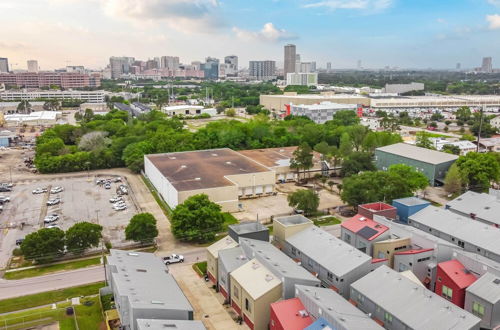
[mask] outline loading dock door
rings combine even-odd
[[[246,196],[250,196],[253,195],[253,187],[247,187],[244,189],[244,193]]]
[[[265,188],[265,193],[272,193],[273,191],[273,186],[271,185],[266,185]]]
[[[263,194],[264,188],[263,186],[256,186],[255,189],[255,194],[259,195],[262,194]]]

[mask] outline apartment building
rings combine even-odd
[[[88,74],[76,72],[23,72],[19,73],[0,73],[0,82],[8,86],[16,86],[20,88],[38,88],[54,86],[58,86],[64,88],[74,88],[95,87],[99,87],[101,84],[101,77],[100,73],[94,73]]]

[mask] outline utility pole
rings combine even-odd
[[[479,152],[479,146],[481,133],[482,129],[483,121],[483,117],[486,106],[485,105],[481,108],[480,113],[480,124],[478,133],[477,140],[476,152]]]

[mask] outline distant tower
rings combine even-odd
[[[284,46],[284,77],[286,81],[287,75],[289,73],[294,73],[296,68],[296,46],[292,44],[288,44]]]
[[[9,72],[9,69],[8,58],[6,58],[0,57],[0,73],[4,73]]]
[[[456,65],[456,70],[460,70],[461,68],[461,64],[459,61]]]
[[[37,60],[28,60],[27,63],[28,72],[33,72],[35,73],[39,71],[38,63]]]
[[[492,71],[492,57],[484,57],[482,61],[482,64],[481,71],[485,73],[491,73]]]
[[[326,67],[327,71],[331,71],[332,67],[332,63],[331,62],[327,62],[326,65]]]
[[[359,60],[357,62],[357,69],[360,70],[362,69],[362,62],[363,61]]]

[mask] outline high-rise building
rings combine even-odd
[[[357,69],[360,70],[362,69],[362,62],[363,61],[359,60],[357,62]]]
[[[173,56],[162,56],[161,59],[161,66],[159,67],[170,70],[175,70],[179,69],[180,61],[179,57]]]
[[[284,46],[284,76],[286,80],[286,76],[287,78],[288,73],[294,73],[296,69],[296,46],[292,44],[288,44]]]
[[[201,69],[204,71],[204,75],[205,79],[213,80],[217,80],[219,77],[219,59],[214,58],[210,57],[207,57],[205,63],[201,65]]]
[[[331,62],[327,62],[326,65],[326,67],[327,71],[331,71],[332,67],[332,63]]]
[[[289,73],[287,76],[287,85],[299,85],[310,86],[317,85],[318,83],[318,73]]]
[[[30,72],[35,73],[39,71],[39,68],[37,60],[28,60],[27,63],[28,72]]]
[[[492,57],[484,57],[482,61],[481,71],[485,73],[490,73],[493,71],[492,66]]]
[[[116,79],[120,77],[120,76],[124,74],[128,74],[130,71],[130,67],[135,60],[134,58],[128,57],[110,57],[110,63],[111,77],[112,79]]]
[[[9,59],[0,57],[0,73],[9,72],[9,69],[8,60]]]
[[[227,55],[224,59],[224,63],[226,64],[226,75],[231,76],[237,76],[238,72],[238,56],[232,55],[228,56]]]
[[[276,78],[275,74],[276,70],[276,61],[267,60],[265,61],[249,61],[249,76],[255,79],[264,81],[271,80]]]
[[[460,70],[461,68],[461,64],[459,61],[456,65],[456,70]]]

